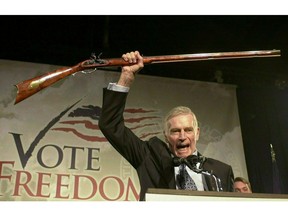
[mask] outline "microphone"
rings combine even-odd
[[[206,171],[203,171],[202,174],[205,175],[205,178],[207,185],[209,191],[223,191],[222,182],[221,184],[221,179],[219,178],[215,175],[214,176],[212,169],[210,172]]]
[[[175,167],[178,166],[182,165],[180,164],[185,164],[192,170],[197,173],[200,173],[204,175],[205,176],[205,180],[209,191],[223,191],[222,183],[221,182],[220,178],[219,178],[213,174],[213,173],[212,169],[211,172],[204,170],[203,171],[203,166],[207,158],[203,156],[189,155],[191,156],[189,156],[185,158],[173,157],[172,160]],[[197,166],[198,164],[198,168]]]

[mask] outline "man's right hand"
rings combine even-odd
[[[117,84],[122,86],[129,87],[133,82],[135,78],[135,76],[144,66],[143,62],[143,58],[138,51],[134,51],[136,52],[130,52],[122,55],[123,60],[132,64],[134,65],[127,66],[123,66],[122,69],[121,75]]]

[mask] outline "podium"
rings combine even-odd
[[[148,189],[145,196],[146,201],[288,201],[288,194],[275,194],[254,193],[246,194],[248,193],[225,192],[203,191],[175,190],[177,189],[152,189]]]

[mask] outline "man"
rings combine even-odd
[[[234,186],[233,184],[234,190],[235,192],[246,193],[252,193],[252,190],[251,185],[249,181],[242,177],[236,177],[234,180]]]
[[[233,191],[233,182],[234,176],[231,166],[219,161],[210,158],[206,158],[197,151],[196,144],[198,140],[200,132],[196,117],[192,111],[187,107],[177,107],[170,111],[165,119],[164,128],[165,142],[156,137],[154,137],[146,141],[142,140],[135,135],[124,123],[123,113],[128,93],[137,73],[144,67],[143,59],[138,51],[127,53],[122,55],[123,59],[131,64],[122,68],[122,72],[117,83],[109,83],[108,88],[104,90],[102,111],[99,122],[99,126],[103,134],[112,145],[136,170],[138,175],[141,188],[140,195],[140,200],[144,200],[146,192],[148,188],[158,188],[183,189],[184,185],[182,182],[184,176],[190,179],[193,188],[198,190]]]

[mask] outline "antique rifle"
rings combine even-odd
[[[129,65],[129,63],[120,58],[101,59],[93,54],[92,54],[91,58],[87,60],[81,62],[71,67],[66,67],[60,68],[42,75],[23,81],[15,85],[17,88],[17,93],[15,103],[16,104],[25,99],[45,88],[68,76],[76,73],[82,71],[100,68],[101,67],[117,67]],[[280,50],[262,50],[258,51],[248,51],[226,52],[209,53],[187,54],[172,55],[158,56],[150,56],[144,57],[144,64],[166,63],[171,62],[198,61],[206,60],[227,59],[247,58],[262,57],[275,57],[280,56]]]

